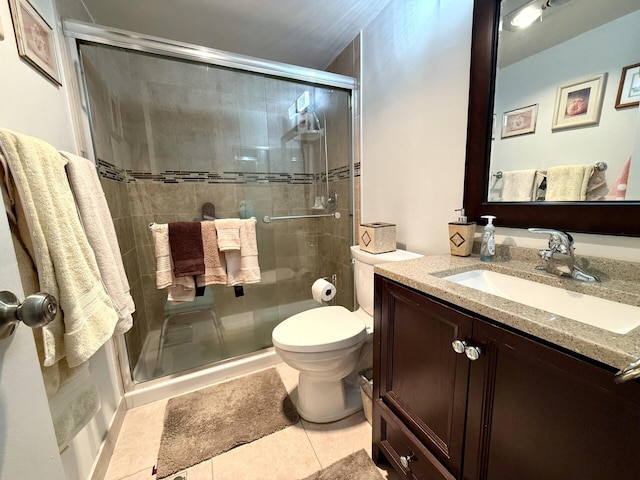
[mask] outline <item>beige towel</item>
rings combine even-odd
[[[534,197],[534,182],[536,175],[536,169],[525,170],[507,171],[503,173],[502,182],[502,192],[501,201],[507,202],[512,201],[516,202],[531,201]]]
[[[240,233],[240,219],[218,219],[214,221],[217,233],[218,249],[222,252],[237,250],[240,250],[241,246]]]
[[[83,363],[95,353],[113,334],[118,317],[103,286],[94,255],[82,229],[64,168],[66,161],[52,146],[41,140],[6,130],[0,129],[0,148],[8,165],[25,213],[29,227],[41,289],[54,295],[59,301],[60,309],[55,319],[48,325],[42,328],[45,366],[51,366],[66,356],[69,366],[74,367]]]
[[[229,251],[225,252],[225,256],[227,264],[227,286],[239,285],[257,283],[261,281],[261,275],[258,260],[258,254],[255,225],[255,219],[239,220],[241,247],[240,251]]]
[[[201,229],[204,253],[205,273],[196,277],[196,282],[198,286],[203,286],[217,284],[226,285],[227,281],[227,277],[224,260],[224,255],[219,255],[217,236],[215,224],[213,221],[205,221],[201,223]]]
[[[93,162],[86,159],[67,152],[60,152],[68,161],[66,168],[69,180],[75,198],[79,216],[90,246],[93,250],[104,286],[111,299],[119,317],[115,333],[125,333],[133,326],[132,314],[135,310],[135,305],[131,295],[129,283],[125,272],[120,249],[110,211]]]
[[[547,201],[586,201],[587,187],[594,169],[593,163],[589,165],[574,165],[550,167],[547,172],[547,189],[545,199]]]
[[[181,277],[174,277],[173,272],[173,267],[169,242],[168,224],[154,224],[151,227],[154,244],[156,263],[156,285],[158,289],[168,288],[168,300],[175,303],[193,301],[195,298],[195,281],[193,276]]]

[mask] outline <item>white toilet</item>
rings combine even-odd
[[[370,367],[370,356],[373,331],[373,296],[374,264],[418,258],[422,255],[401,250],[380,254],[371,254],[360,250],[359,246],[350,246],[354,262],[354,279],[357,298],[360,308],[353,313],[341,306],[326,306],[302,312],[286,319],[273,329],[272,340],[276,351],[285,363],[299,371],[297,410],[303,419],[317,423],[325,423],[335,421],[354,413],[362,408],[359,386],[346,384],[344,379],[355,370],[363,356],[367,356]]]

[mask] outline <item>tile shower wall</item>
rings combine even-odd
[[[95,142],[103,185],[114,217],[138,311],[135,326],[127,335],[127,346],[132,363],[138,358],[147,332],[159,329],[163,321],[166,291],[155,288],[155,262],[149,224],[200,219],[202,203],[209,202],[215,204],[217,217],[257,216],[257,231],[263,280],[260,284],[245,286],[245,296],[236,298],[233,289],[221,286],[213,287],[217,313],[221,318],[249,311],[275,309],[309,299],[311,282],[318,277],[338,273],[339,294],[337,302],[352,308],[352,275],[348,249],[351,239],[349,175],[349,124],[348,95],[341,91],[333,91],[255,75],[101,47],[83,46],[83,58],[89,91]],[[282,137],[296,123],[286,113],[290,105],[305,90],[309,90],[321,122],[327,121],[330,185],[338,194],[341,219],[300,219],[262,223],[263,216],[308,214],[316,196],[326,194],[323,138],[307,142],[293,141],[283,144]]]

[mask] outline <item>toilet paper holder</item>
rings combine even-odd
[[[325,280],[331,283],[337,288],[337,273],[336,275],[335,273],[330,276],[332,277],[321,277]]]

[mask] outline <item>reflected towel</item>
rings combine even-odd
[[[582,201],[586,200],[587,188],[589,180],[593,174],[594,164],[588,165],[573,165],[550,167],[547,172],[547,189],[545,199],[547,201]]]
[[[506,202],[509,201],[531,201],[534,197],[534,182],[536,175],[536,169],[529,169],[527,170],[507,171],[503,173],[502,182],[503,183],[501,200]]]
[[[201,275],[205,273],[203,245],[200,222],[175,222],[169,224],[169,242],[173,267],[173,273],[175,277],[179,277]]]
[[[217,284],[226,285],[227,281],[227,277],[224,260],[224,255],[220,255],[218,248],[218,244],[215,223],[212,221],[204,221],[201,225],[204,254],[205,274],[197,276],[196,280],[197,286],[203,286]]]
[[[66,356],[69,366],[74,367],[84,363],[113,335],[118,316],[108,295],[104,288],[94,254],[82,229],[65,170],[66,161],[55,148],[42,140],[6,130],[0,129],[0,148],[8,166],[27,220],[41,289],[55,296],[58,300],[60,307],[55,319],[42,329],[44,346],[44,366],[51,366]]]
[[[607,197],[608,200],[625,200],[626,196],[627,186],[629,174],[631,157],[629,157],[623,167],[621,172],[613,184],[611,188]]]
[[[67,171],[70,184],[75,198],[79,216],[88,241],[95,254],[97,264],[106,290],[114,305],[119,317],[115,333],[125,333],[133,326],[132,314],[135,310],[135,306],[123,265],[122,258],[112,218],[94,163],[84,158],[65,152],[59,152],[68,160]]]
[[[217,233],[218,248],[222,252],[236,250],[240,250],[241,246],[240,235],[240,219],[218,219],[214,221]]]

